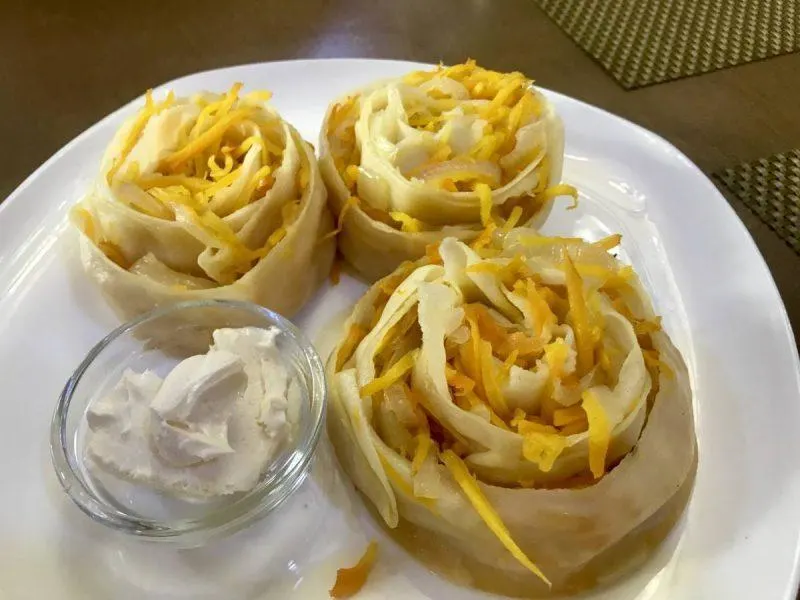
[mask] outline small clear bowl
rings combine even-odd
[[[222,300],[184,302],[153,310],[117,328],[91,350],[67,382],[60,396],[51,425],[50,445],[53,465],[64,490],[79,508],[94,520],[116,530],[149,540],[178,542],[181,547],[196,547],[216,538],[236,531],[263,517],[281,505],[304,481],[323,429],[326,399],[324,369],[320,358],[307,338],[288,320],[269,310],[251,303]],[[298,414],[293,416],[292,440],[274,460],[251,491],[211,502],[194,502],[175,499],[108,475],[92,473],[84,462],[87,409],[93,400],[111,391],[127,368],[139,372],[149,369],[163,377],[179,362],[189,356],[208,352],[212,331],[225,327],[274,327],[281,331],[276,342],[288,369],[299,385],[301,398]]]

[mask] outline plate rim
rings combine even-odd
[[[749,254],[755,253],[758,258],[756,264],[772,286],[763,292],[772,294],[778,305],[772,305],[770,309],[779,308],[782,339],[775,341],[784,346],[783,351],[787,351],[793,365],[794,387],[800,398],[800,356],[787,310],[771,271],[752,235],[731,205],[709,177],[684,153],[664,137],[626,118],[584,101],[542,86],[536,86],[545,94],[577,108],[614,121],[616,125],[634,130],[645,139],[649,139],[670,152],[673,157],[701,177],[709,192],[704,201],[713,201],[721,214],[725,214],[726,226],[738,228],[737,239],[747,238]],[[0,204],[0,228],[7,219],[12,206],[16,207],[25,190],[46,174],[49,169],[82,142],[111,121],[118,118],[140,101],[143,95],[138,95],[96,121],[64,144],[17,185]],[[346,58],[327,58],[293,59],[236,64],[184,74],[153,86],[154,91],[179,84],[189,79],[241,69],[255,69],[280,65],[301,65],[312,66],[321,63],[335,63],[354,66],[361,64],[402,66],[410,68],[431,68],[434,64],[398,59]],[[799,529],[792,560],[793,566],[787,589],[786,600],[793,600],[800,583],[800,533]],[[12,243],[0,241],[0,260],[8,255],[13,256]]]

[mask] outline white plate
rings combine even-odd
[[[708,179],[684,156],[664,140],[620,118],[558,94],[549,93],[568,129],[565,179],[582,190],[582,204],[576,212],[556,210],[545,231],[598,237],[607,231],[622,231],[625,255],[641,273],[692,371],[700,450],[697,484],[686,522],[645,569],[603,598],[793,599],[797,587],[800,526],[800,383],[797,352],[782,303],[766,267],[746,230]],[[322,507],[300,519],[290,510],[277,527],[261,525],[203,551],[182,552],[123,539],[88,521],[62,494],[51,471],[47,445],[49,421],[59,390],[86,351],[117,322],[97,292],[79,269],[65,215],[94,177],[102,150],[133,105],[128,105],[86,131],[43,165],[0,206],[0,372],[2,407],[0,422],[0,598],[325,598],[336,568],[358,555],[366,538],[380,535],[344,483],[331,475],[309,482],[301,493]],[[275,106],[310,140],[315,141],[324,109],[332,98],[372,80],[403,73],[418,65],[392,61],[332,60],[251,65],[192,75],[167,84],[181,94],[203,89],[224,90],[234,81],[273,90]],[[452,588],[384,541],[379,566],[363,591],[363,598],[477,598],[486,596]],[[298,320],[325,347],[320,336],[333,315],[340,314],[364,289],[358,282],[348,281],[322,292]],[[287,556],[279,537],[300,527],[309,541],[301,554]]]

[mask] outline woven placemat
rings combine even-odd
[[[626,89],[630,89],[721,69],[800,50],[800,7],[797,0],[534,0],[580,47],[602,65],[604,69]]]
[[[752,211],[792,248],[800,255],[800,148],[726,169],[712,175],[715,181]]]

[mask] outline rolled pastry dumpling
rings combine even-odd
[[[320,138],[320,166],[329,191],[329,201],[340,226],[339,247],[345,258],[370,281],[388,274],[404,260],[416,260],[423,255],[426,246],[449,236],[472,241],[490,223],[509,228],[515,225],[539,226],[548,215],[554,196],[575,191],[560,183],[564,146],[563,127],[551,104],[522,73],[502,73],[486,70],[469,61],[464,64],[411,73],[398,79],[376,83],[334,102],[327,112]]]
[[[81,232],[81,256],[85,269],[100,285],[115,309],[127,318],[166,301],[215,298],[250,300],[289,316],[298,311],[329,271],[334,252],[333,223],[326,206],[326,194],[312,147],[267,104],[268,92],[241,93],[241,84],[236,84],[225,94],[204,93],[178,99],[171,93],[159,101],[148,92],[144,107],[120,128],[103,157],[99,178],[90,194],[72,210],[72,220]]]
[[[372,286],[355,307],[329,364],[330,408],[328,427],[341,465],[403,544],[425,557],[426,564],[466,584],[517,597],[573,592],[611,579],[642,560],[677,521],[688,499],[696,467],[696,446],[689,379],[684,362],[664,331],[636,275],[606,252],[618,242],[618,235],[593,244],[576,239],[539,237],[534,230],[518,229],[468,245],[451,237],[418,262],[406,264]]]

